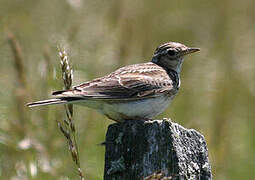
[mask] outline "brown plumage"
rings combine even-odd
[[[179,89],[180,81],[180,71],[184,55],[198,51],[198,48],[189,48],[179,43],[169,42],[158,47],[153,55],[152,62],[126,66],[119,69],[106,76],[89,81],[74,87],[72,89],[64,91],[57,91],[52,94],[56,97],[53,99],[26,104],[30,107],[45,105],[55,104],[78,103],[98,110],[110,118],[119,121],[124,119],[141,118],[149,118],[163,111],[162,109],[156,110],[147,110],[144,108],[150,109],[150,104],[148,107],[146,103],[150,103],[156,107],[158,103],[156,99],[159,99],[159,103],[164,104],[158,108],[166,108],[168,104],[173,98]],[[131,106],[137,109],[137,112],[130,109]]]

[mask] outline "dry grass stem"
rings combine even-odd
[[[24,135],[25,131],[25,126],[26,114],[24,109],[24,105],[26,102],[28,98],[28,94],[30,94],[27,90],[27,82],[25,73],[24,60],[23,55],[20,44],[19,43],[12,32],[8,32],[7,36],[8,42],[11,48],[14,58],[14,66],[17,73],[17,78],[16,78],[19,85],[15,90],[15,100],[16,102],[19,115],[19,121],[16,122],[18,123],[14,123],[20,132],[20,133]]]
[[[20,83],[20,86],[24,88],[25,86],[26,88],[26,79],[24,67],[24,60],[22,52],[20,45],[13,34],[10,31],[7,35],[9,44],[10,44],[14,57],[15,67],[17,71],[17,76],[19,77],[18,79]]]
[[[62,76],[64,84],[65,89],[70,89],[72,85],[73,75],[72,67],[71,66],[69,62],[69,60],[67,54],[65,50],[59,50],[59,54],[60,60],[62,71]]]
[[[72,158],[75,163],[77,167],[78,173],[80,177],[81,180],[84,180],[84,176],[82,171],[80,167],[80,163],[79,156],[78,147],[76,139],[76,134],[75,125],[73,119],[73,105],[71,104],[67,104],[69,105],[65,105],[65,108],[67,120],[63,120],[64,123],[62,123],[58,122],[58,125],[61,131],[67,140],[72,157]],[[73,71],[68,58],[66,51],[62,49],[59,49],[59,54],[62,72],[62,77],[64,84],[64,88],[67,90],[71,88],[72,87],[73,77]]]

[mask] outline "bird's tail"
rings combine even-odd
[[[46,100],[45,100],[34,102],[33,102],[26,104],[29,107],[33,107],[49,105],[64,104],[66,104],[78,102],[78,101],[83,99],[83,98],[75,96],[74,93],[74,91],[66,90],[62,90],[64,91],[59,91],[53,92],[53,95],[58,97],[55,98]]]
[[[49,100],[45,100],[34,102],[33,102],[26,104],[29,108],[30,107],[43,106],[48,105],[60,104],[64,104],[69,103],[69,101],[64,99],[47,99]]]

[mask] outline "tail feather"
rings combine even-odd
[[[67,90],[59,90],[61,91],[56,91],[51,94],[53,95],[60,95],[65,92],[67,92]]]
[[[26,104],[29,107],[43,106],[48,105],[65,104],[78,102],[79,101],[83,99],[84,98],[78,97],[70,97],[66,96],[68,97],[61,97],[53,99],[44,100],[30,103]]]
[[[51,94],[57,96],[57,98],[45,100],[34,102],[26,104],[29,107],[33,107],[49,105],[64,104],[73,103],[83,99],[82,97],[78,97],[73,95],[73,90],[64,90],[60,91],[56,91]]]
[[[49,100],[44,100],[30,103],[26,104],[28,107],[34,107],[39,106],[50,105],[59,104],[63,104],[68,103],[68,100],[60,99],[47,99]]]

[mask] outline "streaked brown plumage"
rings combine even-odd
[[[144,119],[151,118],[164,110],[178,91],[180,83],[180,71],[184,55],[198,51],[198,48],[189,48],[179,43],[169,42],[158,47],[153,55],[152,62],[126,66],[119,69],[106,76],[89,81],[74,87],[70,90],[64,91],[57,91],[52,94],[57,98],[54,99],[36,102],[27,104],[30,107],[44,105],[70,103],[75,103],[84,105],[88,107],[96,109],[110,118],[116,121],[122,121],[128,119]]]

